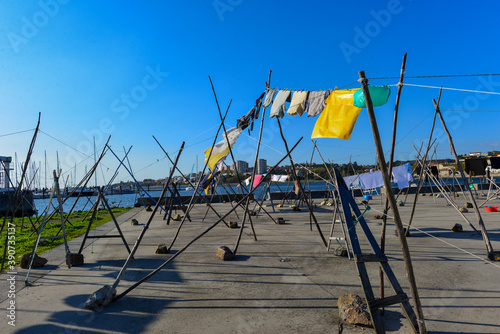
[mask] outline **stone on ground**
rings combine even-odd
[[[338,304],[339,314],[342,319],[347,322],[351,324],[356,325],[368,326],[373,327],[370,314],[368,310],[368,306],[365,299],[355,294],[348,294],[341,296],[338,300]]]
[[[233,259],[234,258],[234,254],[233,253],[227,246],[220,246],[218,249],[216,256],[220,259],[224,261],[229,261]]]
[[[45,265],[48,261],[48,260],[35,254],[35,257],[33,261],[32,268],[36,268],[45,266]],[[27,253],[29,254],[24,254],[21,260],[20,267],[23,269],[27,269],[29,266],[31,259],[31,253]]]
[[[169,253],[168,249],[165,244],[159,244],[157,247],[156,251],[155,249],[155,254],[165,254]]]
[[[107,296],[111,290],[111,286],[107,285],[104,286],[92,294],[87,300],[84,305],[84,308],[91,310],[97,309],[98,308],[104,306],[104,302]],[[113,289],[112,294],[113,298],[116,294],[116,289]]]
[[[66,257],[66,264],[69,266],[82,266],[84,263],[84,258],[83,254],[75,253],[68,253]]]

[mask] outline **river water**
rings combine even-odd
[[[140,195],[136,193],[134,194],[110,195],[105,195],[110,206],[123,207],[131,207],[140,199]],[[82,211],[89,210],[97,198],[95,195],[90,197],[83,197],[79,199],[73,211]],[[270,186],[270,192],[287,192],[293,190],[293,182],[285,183],[272,183]],[[333,188],[325,182],[312,182],[308,184],[303,183],[305,190],[324,190]],[[226,185],[224,186],[218,186],[216,190],[217,194],[238,193],[242,193],[236,185]],[[143,197],[159,197],[162,191],[162,187],[150,187],[149,190],[141,193]],[[50,199],[46,198],[44,199],[34,199],[35,206],[40,214],[45,209]],[[69,197],[63,205],[64,212],[68,212],[76,201],[77,197]],[[179,190],[181,196],[192,196],[193,192],[192,188],[188,188],[182,185]],[[261,186],[254,191],[255,198],[261,198],[265,187]],[[453,184],[453,179],[442,179],[446,184]],[[476,176],[473,180],[474,184],[481,182],[481,178]],[[57,207],[57,200],[53,199],[52,205]],[[500,177],[496,177],[495,182],[499,183]],[[458,180],[460,184],[464,183],[460,180]],[[427,181],[424,185],[430,185]],[[393,183],[394,188],[398,185]],[[458,182],[455,179],[455,184]]]

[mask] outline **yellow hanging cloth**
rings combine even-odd
[[[326,106],[319,117],[312,132],[311,138],[338,138],[346,140],[350,138],[353,129],[361,109],[353,105],[354,101],[354,94],[359,89],[334,90],[325,101]]]
[[[205,162],[211,171],[213,171],[216,164],[230,152],[229,144],[232,148],[242,131],[240,128],[234,127],[226,131],[227,135],[227,141],[226,139],[226,135],[224,132],[222,135],[224,139],[216,144],[212,147],[207,148],[204,152],[205,156]]]

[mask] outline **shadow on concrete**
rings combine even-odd
[[[407,319],[399,312],[393,311],[386,309],[385,308],[384,314],[382,317],[382,322],[383,320],[385,330],[390,331],[398,331],[403,325],[403,321],[407,323],[409,323]]]
[[[408,239],[415,238],[429,237],[428,233],[435,237],[441,238],[454,239],[465,239],[470,240],[474,239],[478,240],[482,240],[481,234],[468,229],[470,229],[467,223],[463,224],[461,223],[465,231],[461,232],[455,232],[451,231],[452,225],[449,229],[437,228],[420,228],[417,230],[410,227],[410,235]],[[490,238],[498,233],[488,231],[488,234]]]
[[[475,323],[469,322],[465,322],[454,320],[453,321],[449,320],[435,319],[426,318],[425,320],[428,321],[455,324],[471,325],[478,326],[483,326],[495,328],[500,328],[500,324]],[[480,333],[484,332],[484,329],[480,330],[478,328],[478,331],[470,332],[459,332],[462,333],[467,334]],[[428,331],[428,333],[445,333],[443,334],[450,333],[458,333],[456,332],[446,332],[440,331],[438,332]]]
[[[15,333],[80,333],[87,334],[108,331],[124,333],[138,333],[145,332],[147,327],[158,315],[158,310],[164,309],[172,301],[165,299],[128,297],[121,302],[116,302],[111,304],[106,307],[93,311],[83,309],[83,302],[89,297],[85,295],[77,295],[69,297],[64,301],[74,309],[71,310],[53,313],[47,320],[52,324],[35,325],[25,328]]]
[[[21,334],[44,333],[50,334],[55,333],[65,333],[72,332],[80,334],[93,334],[97,333],[93,330],[88,330],[74,329],[76,328],[71,329],[67,326],[65,327],[57,325],[47,324],[42,324],[40,325],[35,325],[27,327],[15,332],[17,334]]]

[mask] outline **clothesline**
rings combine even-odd
[[[458,91],[469,92],[486,94],[499,95],[500,95],[500,92],[494,92],[482,91],[474,90],[462,89],[437,86],[420,85],[414,84],[404,83],[403,86],[409,86],[425,88],[441,89],[446,90]],[[399,84],[390,84],[392,85],[387,85],[390,86],[396,86]]]

